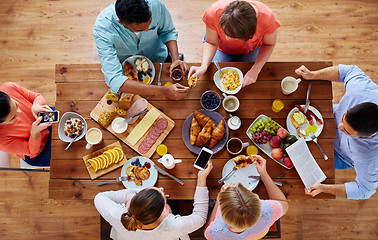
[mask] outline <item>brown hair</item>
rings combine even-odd
[[[245,1],[233,1],[226,7],[222,15],[219,20],[220,27],[222,28],[226,35],[233,38],[240,39],[246,41],[252,38],[255,33],[257,20],[256,13],[254,9],[251,4]]]
[[[257,222],[261,215],[261,205],[260,200],[258,195],[253,193],[247,189],[241,184],[239,184],[235,187],[229,187],[224,191],[219,193],[217,199],[219,203],[221,213],[223,219],[226,224],[239,229],[246,229],[252,226]]]
[[[147,225],[152,223],[156,221],[161,215],[163,211],[165,204],[165,199],[160,191],[155,188],[148,188],[141,191],[134,196],[130,202],[130,206],[127,212],[121,216],[121,222],[126,229],[130,231],[135,231],[138,229],[142,229],[143,225]]]

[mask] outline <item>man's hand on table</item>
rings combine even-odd
[[[252,69],[249,70],[245,75],[243,79],[242,87],[244,87],[251,84],[256,82],[257,80],[257,76],[258,78],[259,71],[256,70],[252,68]]]
[[[212,160],[209,160],[209,161],[206,168],[205,169],[198,172],[197,186],[202,187],[206,187],[206,180],[210,172],[213,168],[213,165]]]
[[[189,68],[186,62],[184,61],[179,60],[175,60],[175,62],[174,60],[170,66],[169,71],[170,73],[170,77],[172,77],[172,73],[173,69],[176,69],[174,68],[178,67],[182,70],[183,74],[183,76],[185,76],[189,69]]]
[[[303,78],[308,80],[313,79],[313,75],[314,75],[308,68],[303,65],[302,66],[295,70],[295,73],[301,77],[303,77]]]
[[[187,95],[189,88],[177,83],[170,86],[164,86],[162,87],[163,95],[171,99],[178,100],[182,99],[183,98]]]
[[[305,194],[310,195],[313,197],[321,193],[326,193],[345,198],[347,198],[345,184],[325,184],[317,183],[319,184],[315,184],[307,188],[305,188]]]

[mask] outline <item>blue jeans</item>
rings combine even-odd
[[[216,53],[212,61],[223,62],[255,62],[259,52],[260,48],[260,45],[259,47],[252,51],[247,54],[231,54],[225,53],[217,49]]]

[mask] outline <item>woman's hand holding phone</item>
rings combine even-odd
[[[198,172],[197,186],[202,187],[206,187],[206,180],[209,174],[213,168],[212,160],[209,160],[205,169]]]

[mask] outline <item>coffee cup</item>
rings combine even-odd
[[[298,86],[298,85],[301,81],[301,79],[300,78],[296,79],[294,77],[288,76],[281,81],[281,90],[283,94],[288,95],[292,93],[297,90]]]
[[[240,154],[244,147],[246,147],[250,145],[248,142],[243,143],[241,139],[235,137],[230,139],[229,139],[226,145],[226,147],[229,153],[233,155],[235,155]]]
[[[231,130],[236,130],[240,128],[241,124],[241,120],[238,116],[234,116],[230,114],[229,115],[230,117],[227,122],[228,126]]]
[[[222,102],[223,108],[228,112],[234,112],[238,109],[240,104],[238,98],[236,96],[232,95],[227,95],[223,93],[224,98]]]
[[[96,128],[92,128],[88,130],[85,136],[86,141],[88,142],[86,146],[86,149],[88,149],[92,147],[92,146],[101,142],[102,140],[102,133],[100,129]]]
[[[180,159],[174,159],[174,157],[170,154],[167,154],[163,155],[159,160],[158,158],[158,162],[159,162],[164,165],[165,168],[170,169],[174,168],[176,163],[179,163],[183,161]]]

